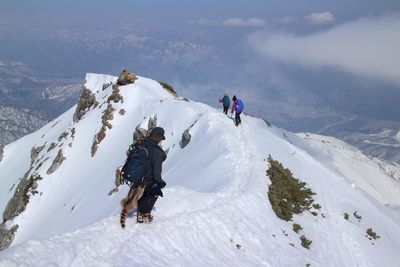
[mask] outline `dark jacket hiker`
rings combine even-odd
[[[137,222],[141,223],[145,222],[149,224],[152,220],[151,211],[158,197],[163,195],[161,189],[167,185],[161,176],[162,170],[162,164],[166,157],[165,153],[158,144],[163,140],[165,140],[164,131],[161,127],[155,127],[151,132],[148,138],[141,141],[140,144],[136,144],[130,153],[127,161],[122,170],[124,178],[131,186],[128,196],[121,201],[123,208],[121,215],[121,226],[125,228],[125,222],[128,212],[133,210],[136,206],[137,201],[138,211]]]
[[[158,196],[163,196],[161,189],[166,186],[166,182],[162,178],[162,164],[166,159],[167,157],[165,153],[158,144],[163,140],[165,140],[164,131],[161,127],[155,127],[151,132],[148,138],[142,141],[141,145],[147,148],[149,153],[150,163],[150,167],[148,175],[145,180],[145,188],[142,197],[138,201],[138,211],[137,222],[142,223],[144,222],[149,223],[151,222],[153,218],[151,214],[151,211],[155,204],[157,200]]]

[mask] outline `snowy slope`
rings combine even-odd
[[[349,179],[353,186],[356,186],[368,193],[383,204],[400,206],[400,188],[399,184],[400,176],[400,169],[398,165],[394,163],[388,162],[370,157],[364,154],[356,148],[348,144],[333,137],[322,136],[309,133],[302,133],[297,135],[308,142],[295,142],[302,148],[322,161],[330,169],[337,174]]]
[[[4,209],[15,188],[9,190],[29,168],[31,147],[45,144],[45,148],[40,152],[35,170],[43,179],[38,181],[38,193],[31,197],[25,211],[13,219],[7,226],[19,224],[12,247],[0,253],[0,266],[137,266],[267,266],[304,266],[309,263],[313,266],[400,266],[400,217],[391,191],[383,202],[392,204],[392,208],[383,205],[365,192],[351,186],[348,181],[353,177],[353,168],[337,168],[324,153],[329,147],[313,147],[311,142],[275,127],[269,128],[262,120],[248,116],[242,116],[243,125],[237,128],[230,118],[206,105],[177,98],[168,93],[155,81],[140,77],[134,84],[120,87],[124,103],[111,103],[115,109],[111,129],[107,129],[105,139],[101,142],[95,155],[91,158],[91,147],[94,135],[100,130],[102,113],[107,107],[106,101],[112,90],[111,85],[102,91],[103,84],[115,83],[116,77],[90,74],[86,78],[86,87],[94,93],[99,105],[89,110],[79,122],[73,122],[73,108],[40,130],[5,147],[4,157],[0,164],[0,212]],[[163,197],[156,203],[154,224],[137,226],[132,218],[128,219],[126,231],[119,227],[119,201],[128,192],[126,187],[110,197],[108,193],[113,186],[114,169],[125,161],[125,152],[132,140],[132,132],[139,123],[146,128],[148,119],[156,114],[159,125],[166,129],[166,139],[161,145],[168,150],[168,158],[163,167],[163,176],[168,184]],[[300,233],[313,241],[310,251],[300,246],[299,234],[292,231],[292,223],[279,220],[272,210],[267,197],[269,179],[265,174],[267,167],[266,159],[269,154],[291,170],[296,177],[305,181],[317,194],[314,198],[322,207],[317,216],[307,213],[295,216],[294,221],[305,228]],[[66,158],[58,169],[50,175],[46,173],[60,148]],[[192,141],[183,150],[179,145],[182,134],[189,127]],[[372,228],[382,237],[373,242],[365,237],[367,228]],[[384,193],[387,187],[376,183],[377,191]],[[359,175],[356,183],[371,183]],[[57,148],[46,152],[52,142],[57,143]],[[352,215],[354,211],[363,217],[360,221]],[[383,171],[375,173],[380,177],[388,178]],[[65,138],[58,139],[63,132],[71,133]],[[117,112],[122,108],[127,112],[123,116]],[[399,184],[393,183],[393,190],[398,190]],[[343,218],[344,213],[350,214],[348,221]],[[340,155],[340,151],[332,150],[334,154]],[[72,139],[72,128],[76,132]]]

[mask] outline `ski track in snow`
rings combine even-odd
[[[398,250],[400,246],[400,220],[395,216],[391,216],[389,210],[357,188],[352,188],[344,177],[331,171],[309,151],[302,150],[295,145],[306,141],[292,134],[283,138],[281,129],[267,127],[262,120],[243,115],[241,126],[235,127],[231,119],[220,112],[198,103],[180,102],[179,111],[176,99],[165,99],[162,103],[158,100],[148,103],[151,117],[157,110],[161,124],[166,125],[166,148],[171,148],[165,165],[164,176],[168,183],[164,196],[157,201],[153,214],[154,222],[150,225],[138,225],[132,215],[128,218],[125,230],[120,229],[118,199],[123,193],[113,196],[114,207],[111,216],[78,230],[43,239],[30,240],[12,247],[0,253],[0,266],[304,266],[309,263],[313,266],[400,266]],[[308,212],[295,216],[292,222],[281,221],[273,212],[267,194],[270,181],[266,175],[268,154],[291,170],[296,178],[305,181],[317,194],[314,198],[322,207],[315,217]],[[178,138],[171,131],[186,129],[196,121],[191,131],[193,140],[182,151],[172,145]],[[371,226],[382,237],[373,244],[365,236],[365,232]],[[303,234],[313,242],[309,251],[301,247],[299,237]],[[161,110],[172,117],[181,111],[183,118],[180,123],[161,115]],[[291,230],[293,222],[301,224],[304,228],[298,235]],[[100,86],[108,80],[88,80],[91,86]],[[359,222],[351,215],[356,209],[364,218]],[[184,166],[192,163],[190,157],[196,157],[198,165]],[[349,221],[343,219],[344,211],[352,216]],[[139,80],[140,84],[151,89],[150,83]],[[150,113],[141,113],[139,117],[148,117]],[[95,189],[88,186],[87,192]],[[214,167],[213,162],[222,165]],[[289,137],[293,144],[286,141]]]

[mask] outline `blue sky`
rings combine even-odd
[[[268,21],[289,16],[298,16],[303,17],[315,12],[329,11],[334,14],[337,21],[348,20],[370,15],[377,15],[400,10],[400,1],[393,0],[378,1],[374,0],[338,1],[325,1],[303,0],[297,1],[279,0],[265,1],[257,0],[243,1],[233,0],[229,1],[225,0],[181,1],[174,0],[170,1],[161,0],[155,1],[147,1],[143,0],[135,1],[122,0],[108,1],[99,0],[73,1],[58,1],[44,0],[40,1],[26,0],[15,1],[3,0],[0,12],[2,19],[10,19],[14,22],[22,21],[26,18],[34,18],[41,22],[45,18],[68,22],[68,19],[76,19],[83,20],[87,16],[93,19],[99,14],[114,14],[122,17],[124,21],[128,20],[133,17],[142,19],[150,23],[157,23],[168,24],[168,21],[172,22],[203,18],[212,19],[223,19],[235,17],[258,17]],[[118,17],[113,19],[118,22]]]

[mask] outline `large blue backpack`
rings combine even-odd
[[[135,145],[130,152],[126,161],[122,169],[122,176],[127,184],[131,186],[136,186],[144,184],[146,177],[148,180],[149,173],[151,168],[151,164],[149,155],[149,151],[143,146],[139,145]]]
[[[239,99],[237,99],[236,102],[236,106],[235,108],[236,112],[240,113],[241,112],[243,111],[244,107],[244,106],[243,102]]]

